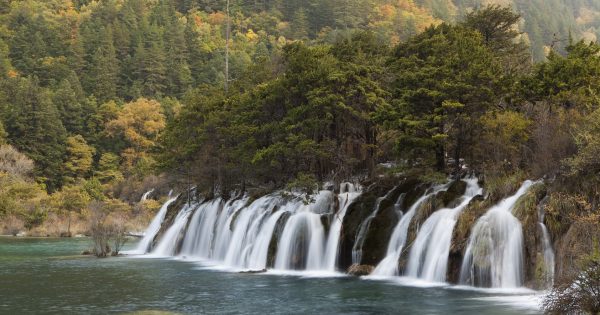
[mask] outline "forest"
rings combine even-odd
[[[207,195],[227,195],[239,192],[260,193],[279,189],[298,190],[309,193],[324,182],[358,181],[400,174],[438,182],[467,170],[475,171],[491,183],[510,178],[551,178],[555,183],[547,211],[554,236],[579,225],[597,239],[600,235],[600,176],[600,45],[595,42],[600,32],[600,0],[517,0],[495,1],[463,0],[330,0],[326,1],[232,0],[229,7],[219,0],[0,0],[0,219],[4,234],[65,235],[88,232],[87,221],[109,221],[135,229],[143,228],[164,199],[139,201],[142,194],[155,188],[166,194],[170,187],[184,189],[194,186]]]

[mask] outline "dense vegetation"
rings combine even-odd
[[[197,185],[200,191],[217,194],[283,188],[309,190],[326,181],[340,182],[391,174],[412,174],[432,181],[468,168],[480,173],[489,192],[501,191],[494,202],[525,178],[548,178],[547,224],[554,240],[561,236],[559,251],[576,261],[600,239],[600,176],[600,46],[595,41],[600,31],[600,0],[442,0],[293,0],[232,0],[228,11],[223,0],[0,0],[0,221],[6,234],[26,229],[45,236],[93,230],[122,231],[141,227],[160,203],[152,199],[138,204],[140,195],[151,188]],[[574,273],[556,290],[555,301],[561,301],[580,273]],[[108,236],[96,243],[97,251],[106,252]],[[597,273],[597,258],[584,269]]]
[[[466,1],[389,1],[385,0],[319,1],[232,1],[228,11],[224,1],[207,0],[5,1],[0,2],[0,215],[6,230],[32,229],[50,221],[57,232],[44,231],[40,234],[58,234],[71,230],[71,220],[100,218],[117,223],[142,217],[159,204],[155,201],[135,205],[142,192],[168,181],[172,185],[197,184],[201,191],[225,194],[234,190],[293,188],[312,190],[319,182],[348,180],[389,173],[439,178],[469,166],[491,179],[518,173],[520,178],[557,178],[547,209],[552,236],[564,234],[572,227],[588,226],[598,218],[600,155],[600,46],[593,41],[598,32],[599,1]],[[599,230],[591,224],[589,239],[600,236]]]

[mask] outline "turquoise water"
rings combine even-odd
[[[366,280],[348,277],[322,278],[265,274],[243,274],[216,271],[204,268],[197,263],[171,260],[123,257],[100,259],[78,256],[81,251],[89,246],[90,239],[28,239],[0,237],[0,314],[87,314],[126,313],[142,311],[165,311],[187,314],[490,314],[539,314],[535,307],[537,298],[532,295],[520,296],[445,287],[420,287],[401,285],[393,282]]]

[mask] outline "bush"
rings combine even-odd
[[[544,299],[543,304],[543,308],[546,314],[591,314],[595,315],[600,314],[600,252],[597,247],[594,253],[584,258],[581,263],[582,266],[580,271],[569,276],[557,283],[548,295]]]
[[[93,201],[89,207],[91,216],[90,221],[90,230],[93,242],[93,248],[92,252],[98,257],[106,257],[109,255],[117,256],[119,252],[127,240],[126,235],[126,218],[123,212],[114,210],[120,208],[120,203],[116,202],[107,202]]]

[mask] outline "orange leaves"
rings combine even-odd
[[[220,25],[224,23],[225,23],[226,17],[222,12],[215,12],[208,15],[208,22],[213,25]]]

